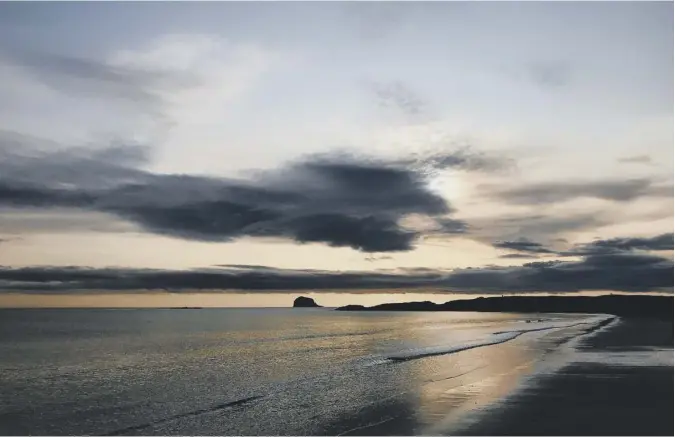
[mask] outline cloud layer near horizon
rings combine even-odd
[[[92,291],[126,291],[159,290],[175,292],[190,292],[208,290],[234,291],[239,290],[258,291],[321,290],[364,290],[387,289],[400,291],[421,289],[462,293],[503,293],[601,291],[647,292],[652,291],[673,292],[673,259],[648,254],[628,253],[589,255],[578,261],[556,261],[528,263],[521,266],[460,269],[448,272],[429,269],[418,269],[394,273],[378,271],[368,272],[334,272],[311,270],[288,270],[259,266],[225,266],[217,268],[183,271],[114,268],[98,269],[75,267],[48,267],[0,268],[0,289],[6,292],[73,293]]]

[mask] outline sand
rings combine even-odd
[[[476,415],[471,423],[451,432],[460,435],[673,435],[673,322],[635,319],[623,319],[619,324],[582,341],[577,348],[580,352],[578,360],[551,373],[544,373],[532,379],[522,388],[494,406]]]

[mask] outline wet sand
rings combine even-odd
[[[582,340],[576,347],[579,357],[564,367],[549,373],[545,372],[529,381],[519,390],[502,401],[475,415],[469,423],[451,432],[457,435],[673,435],[673,321],[622,319],[620,323]]]

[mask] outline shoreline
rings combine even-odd
[[[475,412],[449,430],[448,434],[459,435],[673,435],[673,321],[622,318],[618,321],[577,339],[571,361],[551,371],[535,372],[512,392],[485,409]]]

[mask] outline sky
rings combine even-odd
[[[523,293],[673,292],[673,2],[259,2],[72,2],[4,2],[0,4],[0,224],[0,305],[185,305],[247,306],[284,305],[300,291],[335,303],[392,301],[413,294],[446,301],[448,296]]]

